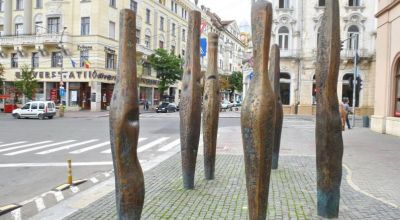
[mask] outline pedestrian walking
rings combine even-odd
[[[344,109],[346,113],[346,117],[345,119],[348,129],[351,129],[349,118],[349,114],[352,114],[352,112],[349,105],[349,101],[348,98],[344,98],[344,103],[343,101],[344,107]]]

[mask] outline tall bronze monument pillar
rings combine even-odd
[[[214,179],[215,175],[215,169],[216,149],[218,128],[219,110],[219,82],[217,65],[218,51],[218,35],[215,33],[208,33],[208,66],[207,71],[205,77],[205,88],[203,102],[204,106],[203,117],[203,131],[204,153],[204,164],[205,178],[208,180]]]
[[[341,122],[338,103],[337,86],[340,58],[340,22],[339,5],[338,0],[326,1],[325,12],[322,19],[320,40],[318,46],[316,74],[316,95],[317,101],[316,136],[317,172],[317,183],[318,215],[327,218],[337,218],[339,212],[340,190],[342,171],[343,143],[341,126]]]
[[[183,86],[180,104],[180,128],[181,150],[182,163],[183,183],[185,189],[194,189],[194,181],[196,161],[198,149],[201,124],[201,89],[200,82],[201,78],[200,59],[200,31],[201,13],[198,11],[191,11],[189,14],[189,26],[188,30],[186,64],[182,80]]]
[[[278,169],[279,153],[280,149],[281,135],[282,131],[283,115],[283,110],[280,93],[280,49],[277,44],[273,44],[271,49],[271,53],[269,71],[269,78],[272,85],[275,97],[276,106],[275,115],[275,129],[274,146],[272,156],[272,169]]]
[[[115,86],[111,103],[110,114],[110,134],[112,154],[115,173],[115,183],[116,203],[118,219],[125,220],[140,219],[144,201],[145,190],[143,173],[137,155],[137,151],[139,131],[139,115],[137,82],[136,59],[136,14],[131,10],[126,9],[121,11],[120,16],[120,33],[119,56],[119,67]]]
[[[270,175],[271,171],[271,162],[274,143],[275,129],[274,131],[275,106],[275,98],[268,75],[268,67],[272,20],[272,3],[262,0],[259,1],[253,2],[251,15],[252,23],[252,32],[254,49],[253,53],[254,59],[254,77],[251,82],[241,112],[241,125],[243,142],[245,165],[246,182],[249,211],[249,216],[251,220],[266,219]]]

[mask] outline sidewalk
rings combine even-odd
[[[180,154],[174,156],[145,173],[146,195],[142,219],[248,219],[248,212],[242,146],[239,126],[220,128],[217,151],[216,179],[212,181],[204,181],[202,148],[199,149],[196,172],[195,190],[182,190]],[[400,138],[374,133],[367,129],[358,127],[343,133],[345,147],[340,209],[339,219],[398,219],[400,215],[400,179],[399,175],[400,159]],[[284,122],[282,139],[281,156],[278,170],[272,171],[269,196],[268,219],[319,219],[316,215],[316,183],[314,122],[311,118],[291,117],[286,117]],[[90,219],[116,219],[115,196],[113,190],[103,197],[65,218],[69,220]]]

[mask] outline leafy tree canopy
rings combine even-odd
[[[163,49],[160,48],[155,51],[155,53],[149,56],[148,60],[151,66],[155,69],[157,73],[157,77],[160,81],[158,88],[161,94],[172,85],[182,78],[183,69],[182,68],[182,60],[178,57],[171,53],[170,53]]]
[[[27,66],[23,66],[21,69],[21,79],[15,82],[15,86],[19,92],[21,92],[26,98],[31,99],[32,99],[35,93],[36,87],[37,89],[38,84],[33,74],[34,72],[34,68],[30,68]]]
[[[229,77],[229,82],[231,89],[232,92],[236,91],[237,92],[242,92],[243,86],[243,76],[242,72],[236,71],[234,71]]]

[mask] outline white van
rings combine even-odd
[[[20,108],[13,110],[12,115],[13,117],[17,119],[22,118],[38,118],[42,120],[43,119],[47,117],[47,118],[51,119],[56,115],[56,111],[55,104],[53,101],[32,101],[27,103],[21,108]]]

